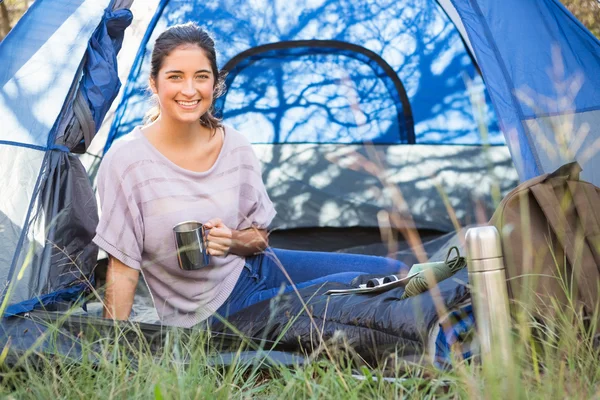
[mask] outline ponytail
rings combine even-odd
[[[154,106],[147,111],[143,119],[143,123],[144,125],[148,125],[157,120],[160,115],[160,108],[156,103]]]

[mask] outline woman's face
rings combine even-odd
[[[211,69],[210,63],[204,52],[199,46],[187,45],[175,49],[168,56],[164,58],[162,66],[157,75],[156,80],[151,79],[151,88],[158,97],[161,115],[177,121],[189,123],[198,122],[201,116],[207,112],[213,101],[213,92],[215,77]]]

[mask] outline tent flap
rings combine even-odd
[[[9,291],[4,290],[3,295],[10,294],[9,304],[17,309],[32,307],[41,302],[46,305],[56,300],[64,297],[64,291],[75,284],[88,284],[97,259],[98,249],[92,242],[98,219],[95,197],[85,170],[76,156],[56,149],[45,154],[35,150],[17,148],[9,150],[15,154],[37,156],[42,173],[38,181],[37,176],[39,171],[30,171],[37,178],[28,180],[30,188],[22,193],[24,198],[32,198],[36,200],[31,204],[26,201],[15,203],[19,196],[14,193],[8,197],[12,204],[0,203],[4,212],[12,209],[12,215],[2,215],[4,228],[0,236],[3,246],[0,250],[2,273],[5,282],[9,282],[12,286]],[[5,182],[12,187],[20,187],[13,182]],[[4,259],[6,255],[13,259]]]
[[[116,55],[121,47],[124,35],[124,31],[130,24],[133,17],[131,11],[127,9],[121,9],[117,11],[107,11],[103,19],[89,42],[82,71],[82,78],[73,101],[68,107],[62,118],[62,123],[57,133],[56,142],[65,145],[74,152],[81,153],[89,146],[113,101],[117,95],[121,86],[118,74]]]
[[[107,12],[102,22],[90,41],[87,53],[87,58],[81,85],[89,102],[94,118],[95,126],[100,127],[102,121],[119,90],[121,85],[118,75],[116,55],[121,47],[124,35],[124,31],[131,23],[133,16],[130,10],[126,9]]]

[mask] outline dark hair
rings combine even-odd
[[[161,69],[164,59],[174,50],[183,45],[195,45],[201,48],[204,52],[210,63],[211,69],[215,78],[213,90],[213,102],[205,114],[200,117],[200,123],[204,126],[213,130],[221,125],[221,120],[213,116],[214,106],[214,100],[223,94],[224,90],[224,75],[220,73],[217,66],[215,45],[213,40],[208,33],[195,23],[189,22],[189,23],[171,26],[158,36],[155,42],[151,58],[151,62],[150,77],[156,82],[159,70]],[[156,120],[160,114],[160,109],[156,107],[147,114],[146,119],[149,122]]]

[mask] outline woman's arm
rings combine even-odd
[[[223,256],[230,253],[242,256],[247,256],[262,252],[268,247],[268,235],[266,230],[253,227],[243,230],[233,230],[228,228],[219,218],[214,218],[203,225],[210,230],[207,238],[209,254],[216,256]]]
[[[127,320],[131,312],[133,304],[136,287],[139,279],[139,271],[129,267],[114,257],[109,256],[109,260],[106,281],[106,291],[104,301],[104,318],[111,318],[117,320]]]

